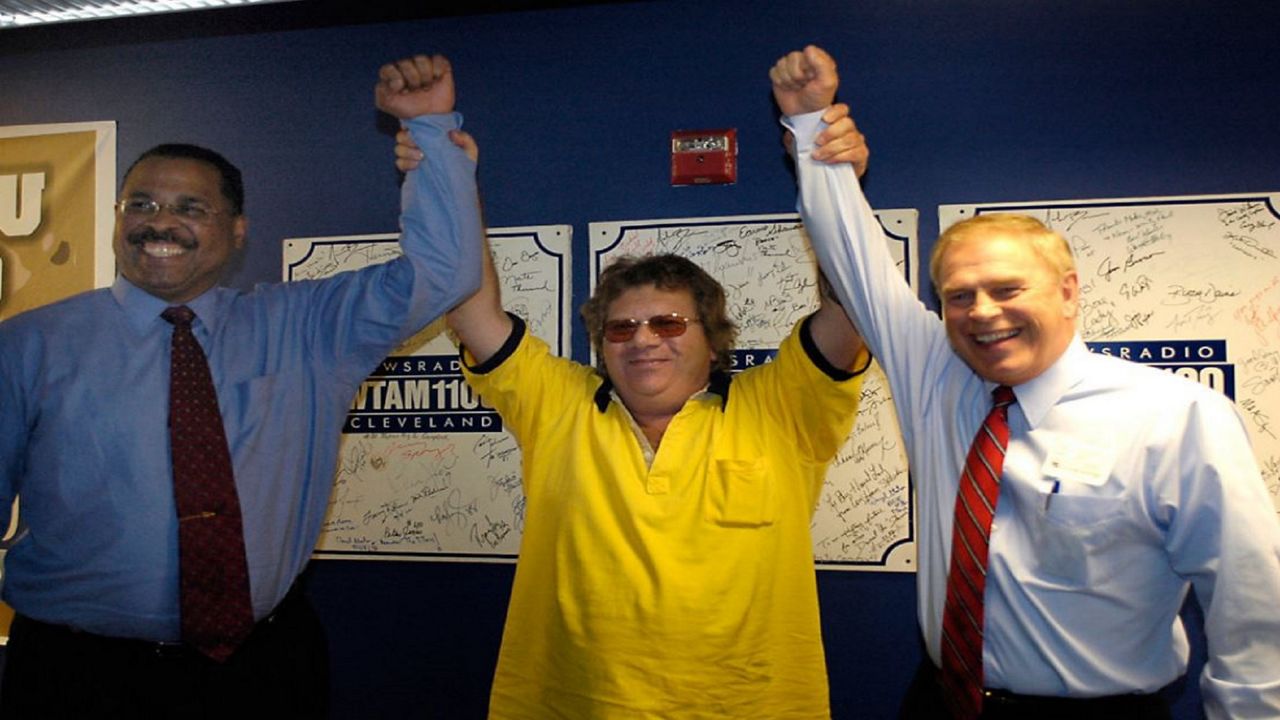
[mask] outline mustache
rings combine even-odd
[[[177,244],[187,249],[194,248],[197,244],[194,239],[178,237],[172,230],[159,231],[151,227],[142,227],[127,235],[127,242],[133,245],[141,246],[149,242],[160,242]]]

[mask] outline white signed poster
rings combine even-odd
[[[525,505],[520,485],[520,453],[514,439],[502,429],[501,418],[476,395],[462,378],[456,346],[447,336],[439,320],[395,350],[360,387],[348,414],[330,506],[317,551],[319,557],[338,558],[510,560],[518,553]],[[526,319],[532,332],[548,342],[557,354],[568,354],[570,306],[569,226],[541,226],[525,228],[490,229],[488,236],[500,278],[505,308]],[[283,268],[286,281],[322,277],[386,260],[400,253],[395,234],[285,240]]]

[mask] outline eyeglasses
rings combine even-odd
[[[608,320],[603,324],[603,333],[606,340],[615,343],[627,342],[632,339],[641,326],[646,326],[656,335],[661,338],[671,338],[683,335],[690,323],[697,323],[701,320],[687,318],[676,313],[672,313],[664,315],[656,315],[643,321],[632,318]]]
[[[156,217],[162,209],[166,209],[172,214],[180,219],[196,222],[202,222],[207,220],[212,216],[225,213],[198,202],[160,203],[153,199],[147,198],[127,198],[119,201],[116,206],[119,212],[125,216],[133,218],[149,218]]]

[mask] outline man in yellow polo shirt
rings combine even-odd
[[[773,362],[729,376],[735,330],[721,285],[688,259],[673,255],[621,259],[606,269],[582,313],[601,367],[593,368],[559,357],[501,306],[497,276],[488,253],[481,290],[446,316],[462,343],[466,379],[497,411],[522,448],[526,513],[523,539],[490,704],[490,718],[830,718],[828,691],[809,526],[828,464],[851,431],[868,354],[843,310],[824,291],[819,310],[795,326]],[[835,159],[866,161],[866,148],[848,122],[850,141]],[[402,134],[397,153],[401,169],[413,168],[421,156]],[[454,141],[475,154],[474,142],[461,132]]]

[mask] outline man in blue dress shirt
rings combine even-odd
[[[1209,718],[1280,718],[1280,531],[1275,506],[1263,483],[1241,417],[1226,396],[1169,373],[1088,351],[1077,329],[1081,289],[1068,243],[1058,234],[1026,216],[979,216],[949,228],[935,245],[930,270],[943,305],[941,320],[916,299],[887,253],[884,238],[852,171],[823,161],[822,111],[833,101],[838,82],[835,63],[823,50],[812,46],[781,58],[771,72],[775,97],[796,140],[801,212],[823,270],[889,379],[915,480],[919,528],[918,615],[929,655],[902,716],[912,718],[948,717],[935,678],[944,643],[943,620],[957,490],[969,445],[992,405],[993,387],[1011,386],[1017,402],[1008,409],[1009,434],[986,564],[979,695],[984,718],[1158,718],[1170,716],[1159,690],[1186,673],[1189,644],[1179,609],[1191,588],[1202,605],[1209,657],[1199,683]]]
[[[316,543],[329,498],[343,420],[357,386],[392,348],[478,288],[483,244],[473,162],[452,140],[460,124],[449,63],[442,57],[418,56],[383,66],[375,92],[378,108],[403,120],[419,145],[432,148],[433,162],[408,175],[403,188],[402,258],[324,280],[261,286],[249,293],[218,287],[219,279],[247,238],[240,172],[217,153],[189,145],[162,145],[146,153],[125,173],[113,240],[119,273],[112,287],[85,293],[0,323],[0,508],[19,495],[25,531],[7,553],[2,596],[17,612],[8,647],[0,712],[5,717],[226,717],[250,710],[281,717],[323,716],[327,702],[327,662],[322,627],[294,586]],[[178,535],[167,426],[171,326],[160,313],[180,304],[195,311],[194,335],[207,356],[227,438],[243,521],[254,629],[229,659],[219,664],[180,643]]]

